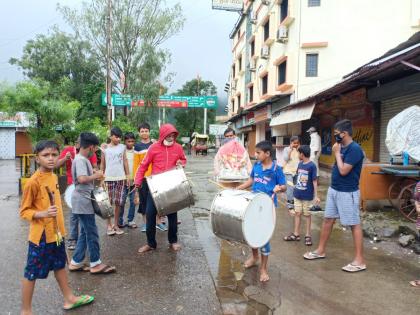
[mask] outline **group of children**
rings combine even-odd
[[[120,143],[123,135],[119,128],[112,128],[109,143],[101,148],[101,170],[97,169],[96,152],[99,146],[99,140],[95,134],[88,132],[81,133],[74,147],[67,147],[60,156],[58,143],[51,141],[41,141],[35,147],[36,161],[39,167],[25,185],[19,215],[30,222],[28,253],[22,289],[22,314],[32,314],[32,300],[36,279],[45,279],[50,271],[54,272],[64,298],[63,308],[67,310],[90,304],[95,298],[89,295],[75,296],[69,286],[65,265],[68,264],[69,271],[88,271],[91,275],[115,273],[116,268],[103,263],[100,258],[99,237],[92,200],[95,181],[105,181],[110,201],[115,206],[114,224],[108,220],[107,235],[124,234],[121,229],[124,225],[123,217],[125,200],[129,195],[130,205],[128,213],[128,226],[134,228],[135,202],[134,198],[135,192],[139,189],[140,199],[139,212],[144,216],[144,225],[141,229],[147,232],[147,245],[140,248],[139,252],[143,253],[156,248],[155,234],[158,216],[144,176],[162,172],[180,165],[185,166],[186,159],[181,146],[176,141],[178,131],[170,124],[163,125],[160,130],[160,139],[154,144],[150,138],[150,126],[145,122],[139,128],[140,143],[135,144],[135,135],[130,132],[124,135],[124,145]],[[67,163],[68,184],[76,185],[71,197],[72,205],[70,223],[71,231],[69,249],[75,250],[71,259],[67,255],[64,242],[66,233],[57,176],[53,170]],[[177,251],[181,248],[177,241],[177,213],[168,216],[169,229],[168,238],[170,248]],[[88,267],[84,262],[87,251],[90,263]]]
[[[280,192],[287,192],[289,212],[295,218],[294,232],[284,238],[287,241],[299,241],[300,219],[302,213],[306,217],[307,221],[305,241],[305,245],[312,245],[311,232],[311,216],[309,209],[314,201],[319,203],[319,199],[317,196],[317,172],[315,164],[310,161],[310,148],[306,145],[299,146],[299,139],[296,137],[291,139],[291,144],[284,154],[288,156],[283,167],[278,165],[273,151],[273,147],[270,141],[263,141],[258,143],[255,148],[255,156],[257,161],[254,165],[248,180],[236,188],[239,189],[246,189],[252,186],[252,191],[267,193],[272,199],[277,208],[278,204],[276,193]],[[267,265],[269,256],[271,249],[269,242],[260,248],[261,255],[260,276],[260,281],[264,282],[269,280]],[[244,264],[245,269],[256,265],[259,259],[258,249],[252,248],[252,255]],[[296,185],[292,183],[294,174],[297,174]],[[293,197],[295,201],[290,202]]]

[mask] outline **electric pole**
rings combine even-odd
[[[112,0],[108,0],[107,11],[108,11],[107,22],[107,30],[106,53],[106,61],[107,65],[106,72],[106,93],[107,113],[107,119],[109,131],[112,127],[113,116],[112,91],[111,66],[111,18],[112,4]]]

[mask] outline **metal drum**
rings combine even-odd
[[[194,198],[191,185],[187,178],[183,168],[177,168],[166,172],[147,177],[147,183],[155,205],[159,215],[164,216],[194,205]]]
[[[64,199],[67,205],[71,210],[72,206],[71,200],[74,189],[75,191],[75,186],[76,185],[72,184],[67,187],[65,192],[64,195]]]
[[[213,233],[220,238],[247,244],[253,248],[258,248],[264,246],[271,238],[274,231],[276,218],[275,209],[272,199],[266,193],[256,193],[240,190],[225,189],[217,194],[212,203],[210,217]]]
[[[114,210],[109,200],[109,197],[107,191],[102,187],[95,187],[95,188],[92,193],[92,203],[94,210],[95,213],[103,219],[107,219],[113,217],[114,215]]]

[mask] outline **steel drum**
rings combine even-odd
[[[184,172],[183,168],[175,168],[175,169],[162,173],[146,177],[147,183],[155,205],[159,215],[164,216],[194,205],[194,198],[191,185]]]
[[[71,200],[74,189],[75,191],[75,186],[76,185],[72,184],[67,187],[65,192],[64,194],[64,198],[65,202],[70,210],[72,207],[72,205]]]
[[[210,219],[213,232],[217,237],[246,244],[253,248],[258,248],[264,246],[271,238],[274,231],[276,218],[275,209],[272,199],[266,193],[255,193],[247,191],[227,189],[219,192],[215,197],[211,206]]]
[[[92,203],[94,210],[95,213],[103,219],[107,219],[113,217],[114,215],[114,210],[109,200],[109,197],[107,191],[102,187],[95,187],[95,188],[92,193]]]

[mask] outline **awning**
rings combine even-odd
[[[315,103],[312,104],[303,106],[293,107],[290,108],[282,111],[276,116],[271,119],[270,126],[275,126],[287,124],[299,121],[307,120],[311,118],[313,110],[315,106]]]

